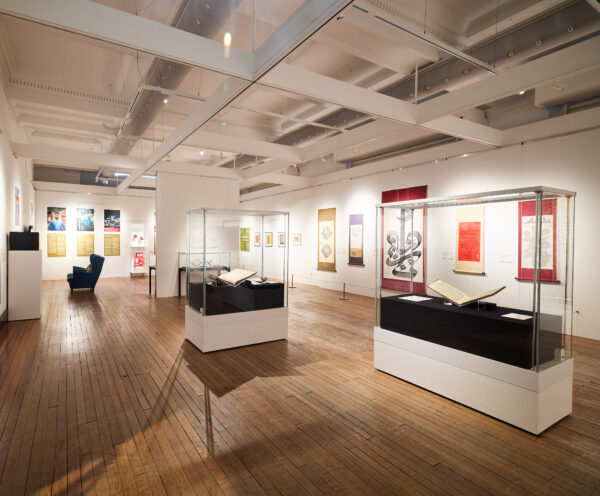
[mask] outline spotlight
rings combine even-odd
[[[168,99],[166,96],[163,100],[163,103],[166,104],[168,103]]]
[[[525,90],[522,90],[517,93],[520,95],[521,95],[525,94]]]
[[[226,48],[228,48],[231,46],[232,42],[232,36],[230,32],[226,32],[224,35],[223,39],[223,43]]]

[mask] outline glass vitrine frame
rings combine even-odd
[[[452,208],[467,206],[482,206],[499,203],[535,201],[535,239],[533,259],[533,280],[524,281],[517,278],[514,272],[507,276],[517,281],[512,284],[532,285],[530,303],[518,310],[530,311],[532,328],[531,337],[531,369],[537,372],[571,357],[572,352],[573,300],[574,221],[575,217],[575,192],[541,186],[531,187],[471,194],[388,203],[376,204],[376,221],[375,322],[377,328],[381,323],[381,299],[394,293],[413,294],[414,288],[413,271],[409,269],[408,290],[402,292],[383,288],[384,246],[385,248],[384,214],[386,209],[404,209],[407,217],[408,232],[413,233],[415,211],[420,210],[431,212],[435,209]],[[560,355],[546,363],[542,363],[540,356],[540,341],[542,334],[540,323],[543,318],[544,302],[542,297],[545,285],[552,284],[542,279],[542,210],[545,200],[560,200],[561,215],[557,217],[556,224],[560,224],[563,235],[562,242],[555,249],[560,251],[556,256],[561,258],[559,280],[553,283],[561,286],[554,289],[554,295],[561,294],[561,335],[562,349]],[[438,296],[426,286],[440,276],[435,271],[426,269],[423,281],[427,295]],[[427,214],[424,224],[424,239],[429,238],[430,231],[440,226],[433,226]],[[429,266],[429,257],[425,257],[423,262],[425,269]],[[414,259],[412,240],[410,246],[410,259]],[[477,277],[472,274],[466,277]]]
[[[212,268],[208,262],[213,255],[218,255],[220,260],[228,260],[228,266],[223,269],[249,268],[257,273],[252,278],[267,278],[265,283],[274,282],[283,284],[283,304],[278,306],[288,307],[289,247],[289,212],[254,210],[203,208],[187,211],[188,250],[185,255],[186,279],[186,299],[190,306],[190,287],[192,272],[201,274],[202,283],[209,281],[209,273]],[[244,222],[253,223],[254,227],[248,234],[248,253],[259,250],[259,258],[255,253],[251,267],[241,263],[240,236],[240,227],[244,226]],[[218,222],[227,220],[229,228],[236,231],[235,241],[237,249],[232,245],[232,232],[227,246],[219,246],[209,240],[219,232]],[[207,284],[203,284],[201,311],[205,316],[217,314],[207,308]],[[200,254],[201,267],[197,268],[190,265],[191,256]],[[265,232],[271,233],[273,241],[271,246],[265,246]],[[260,231],[260,247],[254,245],[253,234]],[[285,242],[282,247],[275,238],[276,234],[283,234]],[[237,310],[231,313],[246,311],[250,310]],[[267,253],[270,249],[277,252]]]

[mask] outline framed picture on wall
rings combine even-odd
[[[266,232],[265,231],[264,236],[265,247],[272,247],[273,245],[273,233],[271,232]]]
[[[254,246],[256,247],[260,247],[261,245],[261,233],[259,232],[255,232],[254,235]]]
[[[300,233],[293,233],[292,236],[292,246],[301,246],[302,234]]]
[[[62,207],[47,207],[47,231],[66,231],[66,223],[67,219],[66,208]]]
[[[281,232],[279,233],[278,234],[278,247],[285,247],[286,240],[285,237],[285,233]]]

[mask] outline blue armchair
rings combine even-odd
[[[104,257],[94,254],[90,255],[91,272],[88,272],[85,268],[73,266],[73,273],[69,273],[67,276],[67,280],[71,289],[72,294],[74,289],[82,289],[86,288],[94,291],[95,286],[101,273],[104,261]]]

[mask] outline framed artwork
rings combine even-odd
[[[21,223],[21,193],[20,188],[16,185],[15,184],[14,190],[15,212],[15,225],[20,227]]]
[[[94,253],[94,233],[78,233],[76,242],[77,246],[77,257],[83,257],[88,256]]]
[[[383,214],[382,251],[382,288],[406,292],[410,291],[411,276],[413,283],[413,293],[426,294],[425,284],[425,232],[426,212],[421,209],[412,211],[412,223],[410,210],[402,208],[386,208]],[[382,203],[387,203],[427,198],[427,185],[386,191],[382,192]]]
[[[104,257],[111,256],[120,256],[120,234],[104,234]]]
[[[292,236],[292,245],[295,246],[301,246],[301,243],[302,237],[301,233],[293,233]]]
[[[281,232],[279,232],[278,235],[278,247],[285,247],[286,240],[285,237],[285,233]]]
[[[484,274],[484,244],[485,234],[484,229],[485,211],[485,207],[481,206],[475,207],[456,208],[456,239],[455,262],[455,272],[471,274]]]
[[[94,232],[94,209],[78,208],[77,211],[77,231],[82,232]]]
[[[104,232],[109,232],[116,233],[120,232],[120,210],[112,210],[104,209]]]
[[[240,251],[249,252],[250,250],[250,228],[248,227],[243,227],[245,228],[240,228]]]
[[[66,220],[67,222],[66,208],[62,207],[47,207],[47,231],[66,231]]]
[[[265,247],[272,247],[273,245],[273,233],[271,232],[265,232],[264,235],[264,239]]]
[[[519,244],[518,249],[518,274],[517,279],[526,280],[533,280],[535,275],[534,259],[535,245],[536,213],[536,200],[519,202],[518,215]],[[557,245],[556,223],[557,211],[557,199],[542,200],[541,223],[542,221],[541,241],[540,280],[547,282],[557,282],[557,259],[556,255]]]
[[[144,253],[142,252],[137,252],[135,253],[134,262],[134,266],[135,268],[144,267],[145,261]]]
[[[64,233],[49,232],[47,235],[47,257],[66,257],[66,234]]]
[[[254,246],[256,247],[260,247],[261,245],[261,233],[259,232],[255,232],[254,237]]]
[[[318,237],[317,270],[332,271],[336,271],[336,255],[335,250],[336,244],[336,208],[322,209],[318,210]]]
[[[364,266],[363,249],[363,236],[364,214],[354,214],[349,216],[349,258],[348,265]]]

